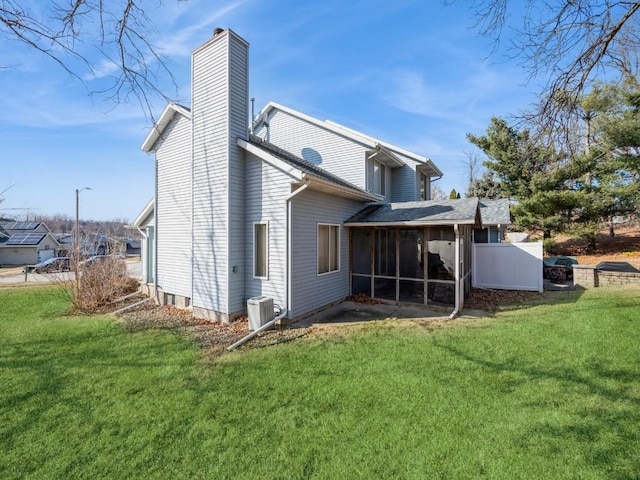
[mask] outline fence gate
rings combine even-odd
[[[472,286],[476,287],[509,290],[543,291],[543,242],[533,243],[499,243],[473,244]]]

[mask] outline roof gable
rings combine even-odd
[[[275,102],[269,102],[261,111],[254,121],[254,126],[266,121],[270,112],[275,109],[281,111],[324,129],[345,137],[366,146],[372,150],[384,147],[385,151],[397,153],[423,164],[428,165],[436,175],[442,176],[443,174],[431,160],[426,157],[419,155],[362,133],[328,120],[323,121],[282,105]]]
[[[143,209],[138,215],[134,221],[132,225],[137,228],[142,228],[140,227],[147,226],[153,220],[155,212],[155,196],[147,203]]]
[[[182,115],[189,120],[191,120],[191,113],[190,108],[173,103],[169,103],[165,108],[158,120],[154,125],[141,146],[141,149],[146,152],[152,152],[157,141],[176,114]]]

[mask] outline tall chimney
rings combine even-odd
[[[242,153],[237,144],[238,137],[246,139],[248,135],[248,43],[233,31],[215,28],[214,37],[192,53],[192,139],[193,227],[192,256],[195,260],[193,272],[193,299],[194,314],[201,317],[225,321],[231,319],[235,313],[244,310],[244,182],[244,165]]]

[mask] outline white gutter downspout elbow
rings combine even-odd
[[[291,199],[309,187],[311,179],[305,178],[302,185],[288,195],[285,200],[286,220],[285,224],[286,226],[286,244],[285,267],[285,297],[286,305],[284,310],[288,313],[291,312],[291,302],[292,304],[291,295],[291,265],[292,261],[291,258],[292,254],[291,215]]]
[[[258,334],[270,328],[277,322],[283,318],[288,314],[286,310],[274,318],[257,329],[247,335],[233,344],[226,348],[227,352],[232,350],[243,344],[254,337]]]
[[[449,316],[449,319],[454,319],[460,312],[460,254],[460,234],[458,224],[454,224],[455,240],[455,265],[454,274],[455,282],[454,286],[455,298],[454,310],[452,312]]]

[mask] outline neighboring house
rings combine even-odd
[[[511,220],[509,207],[510,203],[508,199],[480,199],[480,209],[482,228],[473,229],[473,239],[475,243],[500,243],[504,240],[506,227],[511,226]]]
[[[59,243],[51,232],[44,223],[38,222],[11,222],[0,225],[0,265],[8,265],[13,266],[34,264],[48,259],[54,257],[60,247]]]
[[[472,229],[482,226],[478,199],[429,201],[432,182],[443,175],[430,159],[328,121],[322,121],[275,103],[269,103],[248,127],[248,43],[232,31],[216,29],[214,37],[192,53],[192,107],[168,104],[141,147],[156,157],[156,195],[133,223],[143,234],[143,270],[160,303],[193,308],[195,317],[227,321],[245,312],[249,297],[269,296],[285,310],[289,320],[302,317],[357,292],[391,300],[448,305],[458,312],[470,287]]]

